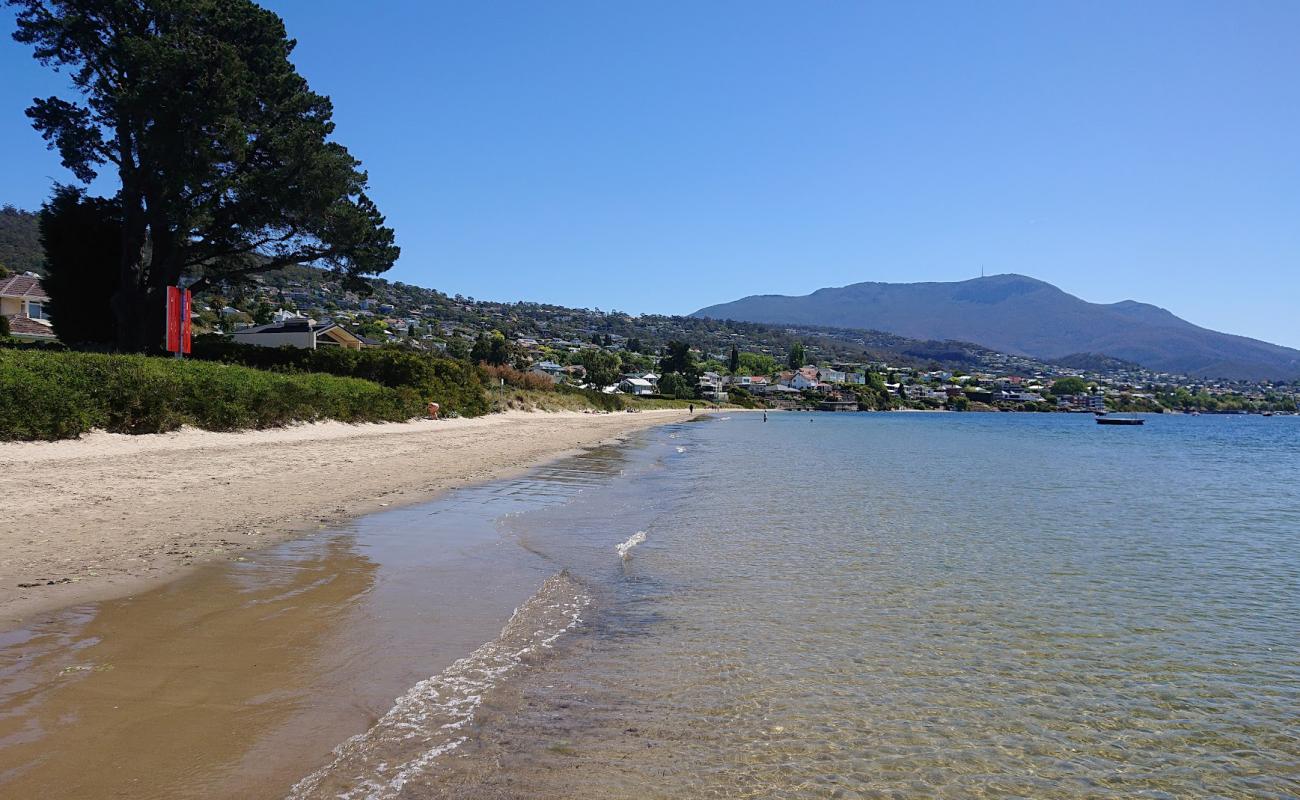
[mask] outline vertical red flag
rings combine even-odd
[[[181,352],[185,354],[191,354],[191,293],[189,289],[184,289],[181,293]]]
[[[169,352],[191,353],[191,291],[177,287],[167,287],[166,301],[167,320],[165,349]]]
[[[166,310],[167,314],[166,327],[166,351],[175,353],[180,350],[181,327],[180,322],[180,308],[181,302],[180,291],[179,287],[169,286],[166,290]]]

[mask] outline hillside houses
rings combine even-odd
[[[1154,373],[1121,362],[1100,372],[1069,368],[961,343],[922,343],[878,332],[802,326],[772,326],[683,317],[571,308],[535,303],[505,303],[445,294],[409,284],[376,280],[369,297],[347,290],[329,272],[295,267],[280,274],[262,276],[249,287],[224,287],[206,302],[197,330],[251,326],[259,305],[340,326],[375,344],[401,343],[465,358],[478,337],[500,331],[510,344],[511,365],[570,383],[584,383],[580,360],[594,347],[620,356],[624,379],[656,372],[663,349],[672,340],[689,342],[695,361],[707,373],[699,390],[706,399],[737,389],[762,401],[807,402],[833,394],[886,395],[902,406],[1057,410],[1081,402],[1122,407],[1152,404],[1175,389],[1232,404],[1268,402],[1279,395],[1294,396],[1297,388],[1229,381],[1210,382]],[[793,343],[803,344],[808,361],[798,369],[774,368],[769,374],[728,374],[726,368],[731,348],[784,364]],[[1061,402],[1048,391],[1056,378],[1085,375],[1099,400]],[[624,389],[645,394],[645,386],[629,383]]]

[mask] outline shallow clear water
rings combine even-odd
[[[503,681],[486,695],[463,746],[428,764],[394,796],[557,797],[1295,797],[1300,784],[1300,418],[1156,417],[1141,428],[1099,428],[1086,416],[873,414],[737,416],[651,432],[621,475],[562,504],[504,519],[504,533],[583,584],[593,603],[553,657]],[[639,530],[647,537],[622,560],[614,548]]]
[[[932,798],[1295,798],[1300,788],[1300,418],[1153,417],[1141,428],[1099,427],[1086,415],[898,414],[737,414],[650,430],[628,446],[595,449],[517,478],[453,492],[432,503],[392,510],[223,565],[212,565],[157,591],[67,611],[31,628],[0,634],[0,796],[110,797],[499,798]]]

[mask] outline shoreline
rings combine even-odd
[[[426,501],[455,488],[513,476],[573,452],[623,438],[639,430],[700,415],[673,408],[636,413],[508,412],[475,418],[379,424],[316,423],[258,431],[219,433],[187,429],[171,433],[136,436],[95,432],[78,440],[0,444],[0,513],[6,521],[0,543],[0,631],[17,627],[35,616],[80,604],[130,595],[172,581],[200,564],[230,559],[385,508]]]

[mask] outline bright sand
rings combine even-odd
[[[74,441],[0,444],[0,630],[11,628],[39,613],[84,602],[125,595],[174,578],[180,570],[200,562],[228,558],[383,507],[416,502],[455,487],[518,473],[540,462],[654,425],[688,418],[686,410],[607,414],[514,412],[478,418],[372,425],[320,424],[230,434],[188,430],[163,435],[135,436],[95,433]]]

